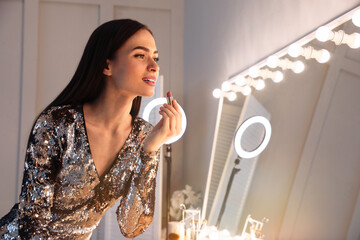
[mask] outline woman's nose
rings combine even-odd
[[[157,63],[153,60],[149,63],[148,70],[154,72],[158,72],[160,68]]]

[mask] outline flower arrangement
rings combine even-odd
[[[200,207],[201,201],[201,195],[200,191],[197,192],[193,191],[191,186],[187,185],[185,185],[185,189],[181,190],[174,191],[170,200],[170,213],[169,213],[172,219],[172,220],[177,221],[181,220],[182,216],[182,210],[180,206],[181,204],[185,205],[186,209],[195,209]]]

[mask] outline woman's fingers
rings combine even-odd
[[[165,113],[166,112],[160,109],[159,114],[162,115],[162,119],[159,121],[162,121],[161,126],[159,126],[161,129],[168,128],[167,126],[169,126],[169,118],[167,114]]]
[[[175,115],[168,107],[164,106],[159,109],[164,112],[165,115],[163,115],[168,121],[167,120],[168,125],[166,126],[167,128],[171,133],[171,136],[174,131],[176,124],[176,120]]]
[[[143,146],[145,151],[155,151],[163,144],[171,138],[181,133],[182,127],[182,117],[180,107],[177,102],[173,99],[172,105],[165,104],[161,106],[159,112],[162,117],[160,121],[156,125],[146,139]]]
[[[179,106],[175,100],[173,100],[173,106],[172,106],[168,104],[164,104],[160,109],[164,114],[162,114],[165,119],[167,119],[169,120],[165,122],[168,123],[163,127],[167,127],[169,132],[169,135],[174,136],[178,135],[181,131],[181,128],[182,118]]]
[[[173,103],[173,107],[171,108],[170,108],[174,114],[176,118],[176,123],[175,127],[176,131],[176,135],[180,134],[180,133],[182,129],[182,116],[179,105],[178,104],[176,100],[173,100],[172,105]]]
[[[173,100],[173,105],[177,113],[177,127],[176,125],[177,130],[177,134],[181,134],[180,133],[182,129],[182,116],[179,105],[178,104],[176,100]]]

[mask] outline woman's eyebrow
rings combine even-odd
[[[133,51],[137,49],[140,49],[146,51],[146,52],[150,52],[151,51],[147,48],[142,46],[138,46],[132,49],[132,51]],[[154,54],[159,52],[157,50],[153,52]]]

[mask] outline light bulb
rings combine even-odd
[[[247,85],[243,87],[242,92],[244,96],[246,96],[250,95],[252,91],[250,86]]]
[[[360,9],[356,11],[355,11],[352,17],[352,21],[355,26],[360,27]]]
[[[278,57],[274,56],[271,56],[267,58],[267,65],[271,68],[276,68],[278,65],[279,60]]]
[[[304,63],[300,61],[296,61],[295,63],[295,67],[294,71],[295,73],[299,73],[303,72],[305,67]]]
[[[319,27],[316,32],[316,37],[319,41],[323,42],[327,41],[331,38],[332,32],[328,27],[324,26],[320,27]]]
[[[229,230],[225,229],[220,232],[220,233],[222,237],[227,237],[231,236]]]
[[[320,63],[324,63],[328,62],[330,58],[330,54],[329,51],[325,50],[327,49],[323,49],[319,51],[319,55],[316,58],[316,60]]]
[[[262,79],[258,79],[260,80],[256,80],[255,85],[255,89],[257,90],[261,90],[265,88],[265,81]]]
[[[211,233],[213,234],[209,234],[209,240],[219,240],[219,236],[218,235],[220,234],[216,233]]]
[[[227,81],[226,81],[222,83],[221,89],[224,91],[229,91],[231,88],[231,83]]]
[[[288,50],[289,55],[293,57],[298,57],[301,53],[302,47],[300,45],[296,44],[292,44],[292,46],[291,44]]]
[[[359,48],[360,46],[360,34],[358,33],[353,33],[352,35],[354,39],[352,44],[350,45],[349,46],[354,49]]]
[[[215,232],[217,232],[217,227],[212,225],[209,227],[210,231]]]
[[[227,97],[229,101],[234,101],[237,97],[235,92],[231,92],[227,94]]]
[[[323,41],[324,42],[328,40],[332,41],[337,45],[343,44],[347,44],[350,48],[359,48],[360,46],[360,35],[359,33],[347,34],[342,30],[340,30],[336,32],[331,31],[329,28],[323,26],[319,28],[316,32],[316,37],[319,41]]]
[[[235,84],[239,86],[242,86],[246,84],[246,78],[245,80],[244,76],[237,76],[235,79]]]
[[[249,71],[249,75],[253,78],[259,77],[258,76],[259,69],[256,67],[254,66],[250,68]]]
[[[281,82],[283,79],[283,73],[279,71],[276,71],[275,76],[276,77],[272,80],[276,83]]]
[[[221,96],[221,90],[218,88],[217,88],[213,90],[213,96],[216,98],[220,98]]]

